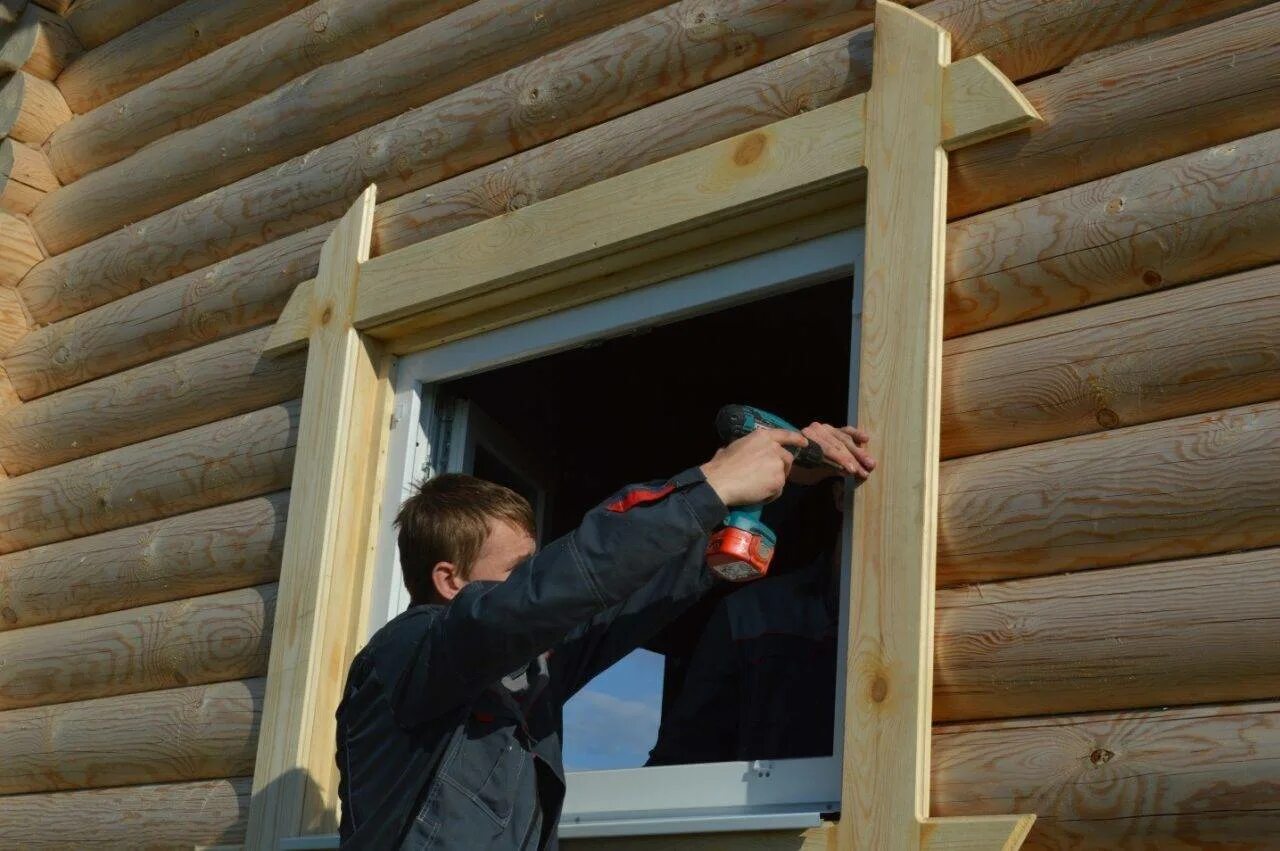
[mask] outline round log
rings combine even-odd
[[[288,505],[288,491],[180,515],[171,518],[0,556],[0,632],[232,590],[275,581],[278,577]]]
[[[59,185],[44,154],[40,149],[18,142],[11,138],[4,138],[0,143],[0,208],[16,214],[27,214],[49,192],[57,189]]]
[[[42,145],[56,128],[71,118],[71,113],[57,88],[51,83],[23,71],[17,71],[6,77],[0,87],[0,133],[22,142],[37,146]]]
[[[53,81],[82,50],[74,34],[62,18],[36,5],[27,6],[18,22],[4,34],[0,47],[0,72],[9,73],[21,70],[47,81]]]
[[[144,22],[184,2],[184,0],[77,0],[75,7],[67,17],[70,25],[86,49],[94,48],[130,30]],[[53,0],[58,4],[69,5],[66,0]]]
[[[13,287],[45,256],[26,217],[0,211],[0,287]]]

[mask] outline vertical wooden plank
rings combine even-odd
[[[312,325],[277,609],[247,835],[247,847],[273,849],[281,838],[335,830],[337,774],[333,757],[334,713],[351,653],[352,624],[358,617],[364,558],[357,557],[365,545],[377,496],[370,491],[376,478],[377,440],[388,382],[382,355],[374,342],[364,339],[351,325],[360,264],[368,260],[376,189],[370,185],[342,219],[322,248],[311,319]]]
[[[866,160],[868,174],[865,286],[858,420],[870,433],[884,437],[877,450],[878,471],[858,493],[853,516],[850,650],[848,658],[842,808],[838,831],[840,848],[916,851],[922,847],[920,824],[928,815],[929,747],[941,364],[943,261],[946,197],[946,155],[941,144],[945,69],[950,57],[950,35],[916,13],[883,0],[877,3],[872,87],[867,97]]]

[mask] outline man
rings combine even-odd
[[[561,710],[566,700],[598,673],[644,643],[712,586],[702,558],[709,534],[725,518],[727,507],[768,501],[783,489],[801,435],[773,430],[756,432],[717,452],[713,459],[658,486],[633,486],[587,514],[577,529],[535,555],[533,517],[527,502],[505,488],[464,476],[442,476],[428,482],[405,504],[398,518],[400,552],[412,607],[378,631],[352,663],[337,719],[343,847],[425,849],[543,849],[556,847],[555,831],[565,790],[561,754]]]

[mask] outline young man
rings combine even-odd
[[[708,537],[732,506],[766,502],[781,492],[791,467],[791,448],[804,445],[800,434],[771,430],[756,432],[717,452],[712,460],[657,486],[632,486],[587,514],[579,528],[535,554],[533,519],[528,503],[507,489],[466,476],[446,475],[429,481],[403,507],[398,518],[400,553],[412,607],[382,628],[353,662],[337,717],[343,847],[385,849],[543,849],[556,847],[556,827],[564,794],[560,713],[565,702],[594,676],[651,638],[711,587],[712,579],[702,560]],[[859,469],[850,439],[847,466],[852,475]]]

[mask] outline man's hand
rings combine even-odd
[[[813,468],[794,467],[790,472],[789,481],[803,485],[810,485],[842,473],[855,478],[860,482],[866,480],[876,465],[876,461],[865,448],[869,440],[869,434],[851,425],[839,428],[823,423],[814,422],[802,430],[802,434],[821,448],[829,461],[837,465],[840,469],[825,466]]]
[[[717,451],[716,455],[701,468],[708,482],[726,506],[730,507],[763,503],[776,498],[784,488],[794,460],[793,454],[787,447],[803,447],[806,441],[800,433],[777,429],[759,429]]]

